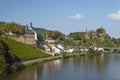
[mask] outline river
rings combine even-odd
[[[9,75],[5,77],[2,79],[0,80],[120,80],[120,54],[105,54],[107,55],[90,56],[84,56],[71,58],[61,59],[56,60],[47,62],[41,63],[37,65],[35,65],[15,74]]]

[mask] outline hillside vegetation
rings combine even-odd
[[[37,58],[41,58],[51,56],[45,53],[41,52],[42,51],[38,49],[23,43],[17,42],[8,38],[4,37],[1,37],[0,35],[0,76],[4,73],[5,75],[5,73],[9,74],[7,73],[12,73],[20,70],[24,68],[24,66],[25,65],[21,64],[21,60],[29,60]]]
[[[18,34],[16,35],[21,35],[23,31],[23,29],[22,25],[18,24],[20,23],[10,22],[0,22],[0,34],[4,34],[12,32],[13,33]]]
[[[28,45],[23,43],[17,42],[8,38],[3,37],[1,38],[7,45],[8,43],[8,45],[10,49],[11,53],[13,53],[20,59],[25,60],[37,58],[48,57],[49,55],[40,51],[40,50]]]

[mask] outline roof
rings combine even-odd
[[[27,34],[35,34],[32,30],[28,29],[24,29],[24,33]]]
[[[56,46],[53,44],[48,44],[51,49],[54,47]]]

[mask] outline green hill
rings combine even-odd
[[[33,27],[33,28],[38,34],[42,34],[43,35],[45,33],[51,31],[43,28],[37,28]]]
[[[10,39],[9,38],[1,37],[1,38],[9,47],[11,52],[15,54],[19,59],[26,60],[38,58],[41,58],[51,56],[47,54],[42,52],[38,49],[23,43],[18,42]]]

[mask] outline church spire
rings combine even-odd
[[[86,33],[85,33],[87,38],[89,38],[89,34],[87,29],[86,28]]]

